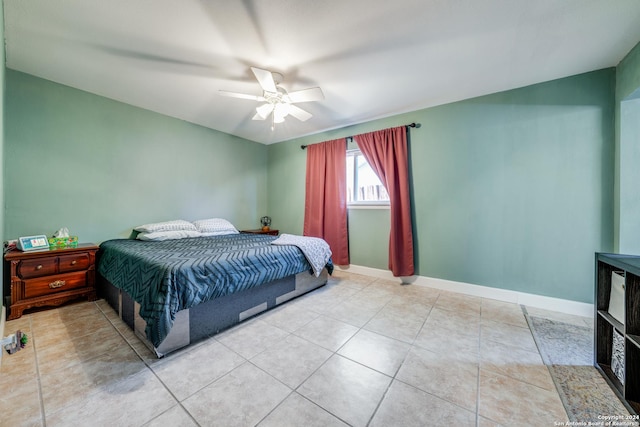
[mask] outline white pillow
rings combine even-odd
[[[135,231],[150,233],[164,231],[175,231],[182,230],[193,231],[197,231],[196,227],[194,224],[184,220],[174,220],[170,221],[155,223],[151,223],[139,226],[134,228]]]
[[[146,232],[142,232],[137,235],[136,239],[147,241],[159,241],[179,239],[189,238],[196,237],[200,237],[203,235],[197,231],[193,230],[166,230],[168,231]]]
[[[211,218],[209,219],[205,219],[193,221],[193,224],[199,232],[204,233],[208,235],[238,234],[239,232],[230,222],[224,219],[220,218]],[[208,234],[210,233],[217,233],[215,234]]]

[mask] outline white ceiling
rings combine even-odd
[[[392,115],[617,65],[640,40],[640,0],[255,0],[4,0],[6,67],[261,143],[269,144]],[[257,102],[219,96],[219,89],[258,95],[263,94],[250,69],[251,65],[284,74],[283,85],[289,92],[320,85],[326,100],[298,105],[315,116],[303,123],[290,116],[272,132],[270,121],[252,121]]]

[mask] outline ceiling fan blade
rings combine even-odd
[[[289,107],[289,115],[290,115],[296,118],[301,121],[305,121],[312,117],[312,114],[294,105],[290,104]]]
[[[256,113],[252,118],[252,120],[265,120],[266,118],[267,117],[263,117],[258,113]]]
[[[236,98],[252,100],[257,101],[265,101],[264,97],[240,93],[226,91],[224,90],[219,90],[219,94],[223,96]]]
[[[288,96],[291,102],[294,103],[317,101],[323,100],[324,96],[322,90],[318,87],[314,87],[289,93]]]
[[[272,74],[270,71],[261,69],[254,67],[250,67],[263,90],[269,92],[275,93],[277,90],[275,82]]]

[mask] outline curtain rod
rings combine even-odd
[[[413,122],[404,126],[407,128],[418,128],[422,126],[420,125],[422,124]],[[300,145],[301,149],[305,149],[309,146],[307,145]],[[353,136],[348,136],[344,138],[346,139],[350,139],[349,138],[353,139]]]

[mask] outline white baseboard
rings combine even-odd
[[[336,266],[339,270],[359,274],[406,283],[410,283],[433,288],[502,301],[585,317],[594,318],[594,305],[592,304],[557,298],[491,287],[422,276],[394,277],[390,271],[363,266],[350,265],[348,266]]]

